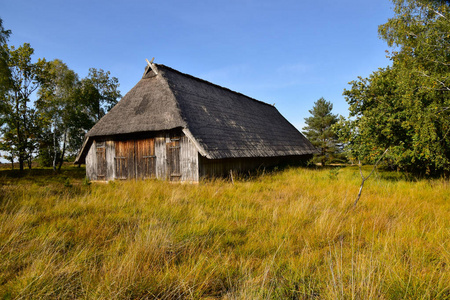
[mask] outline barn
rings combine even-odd
[[[123,179],[139,179],[156,178],[174,181],[196,182],[205,177],[221,176],[235,172],[239,172],[286,163],[293,164],[309,159],[316,150],[308,140],[271,105],[206,81],[180,72],[164,65],[149,62],[140,81],[87,133],[83,145],[76,159],[75,164],[86,164],[86,171],[88,179],[104,181]]]

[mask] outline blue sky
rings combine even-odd
[[[127,92],[139,81],[146,65],[145,59],[155,57],[155,62],[160,63],[242,93],[275,106],[293,124],[300,130],[315,101],[321,97],[333,103],[335,113],[347,116],[347,105],[342,94],[343,90],[349,87],[348,82],[360,76],[366,77],[375,70],[390,64],[385,52],[388,48],[385,42],[378,38],[377,27],[393,15],[391,2],[387,0],[318,0],[314,1],[268,0],[163,1],[139,0],[118,1],[82,0],[75,1],[47,0],[2,0],[0,4],[0,16],[3,20],[5,28],[13,30],[9,44],[17,46],[27,42],[35,49],[35,58],[44,57],[48,60],[59,58],[82,77],[86,76],[90,67],[108,70],[119,79],[122,95]]]

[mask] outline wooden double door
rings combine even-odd
[[[156,178],[156,167],[155,144],[155,138],[147,138],[149,139],[115,141],[115,179],[131,179],[135,178],[140,179]]]

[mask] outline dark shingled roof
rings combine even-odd
[[[213,159],[240,157],[267,157],[312,154],[317,151],[308,140],[291,124],[273,106],[203,80],[180,72],[163,65],[153,64],[152,67],[157,75],[147,68],[142,79],[124,96],[122,100],[87,133],[87,138],[139,132],[167,130],[180,127],[189,131],[199,147],[199,151],[208,158]],[[83,149],[76,161],[83,161],[88,149]],[[87,142],[83,148],[88,148]]]

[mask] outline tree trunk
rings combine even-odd
[[[58,166],[58,170],[59,172],[61,168],[63,163],[65,153],[66,143],[67,134],[67,130],[65,130],[64,135],[63,142],[63,146],[62,153],[60,159],[59,168]]]
[[[389,148],[386,148],[382,155],[381,156],[377,161],[373,167],[371,172],[370,173],[367,177],[364,177],[361,166],[362,166],[360,159],[358,164],[359,170],[362,180],[360,187],[359,192],[355,201],[354,200],[353,208],[355,208],[361,196],[361,195],[365,181],[372,175],[375,170],[377,166],[381,160],[385,155],[388,152]]]
[[[15,92],[15,112],[17,136],[18,149],[19,153],[18,152],[19,166],[19,171],[23,173],[24,167],[24,149],[22,139],[22,133],[20,128],[21,122],[20,123],[19,100],[19,96],[17,92]]]
[[[54,171],[56,171],[56,166],[58,157],[58,153],[56,143],[56,134],[55,132],[56,128],[54,125],[53,130],[53,159],[52,166]]]
[[[22,172],[23,172],[24,168],[24,161],[22,157],[21,156],[20,154],[19,157],[19,171]]]
[[[364,184],[366,179],[368,179],[368,177],[366,178],[365,179],[362,175],[362,180],[358,195],[357,196],[356,200],[354,202],[353,207],[356,207],[356,205],[358,202],[361,196]]]

